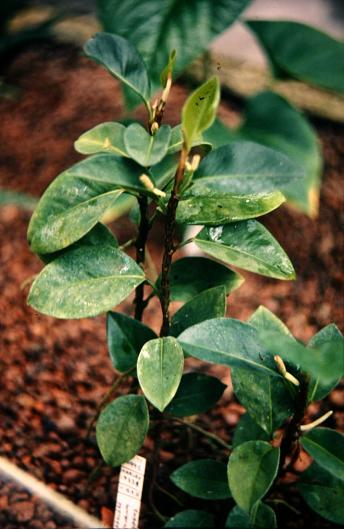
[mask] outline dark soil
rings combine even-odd
[[[30,251],[26,242],[26,231],[29,214],[13,206],[0,208],[1,266],[0,328],[1,332],[0,364],[1,376],[0,399],[0,453],[94,515],[105,518],[114,507],[118,470],[102,465],[93,434],[87,439],[87,428],[102,398],[114,380],[114,372],[107,354],[103,316],[88,320],[64,321],[42,316],[26,306],[27,287],[23,284],[41,269],[41,263]],[[1,127],[0,134],[0,186],[39,196],[58,173],[81,158],[73,149],[73,141],[85,130],[101,122],[121,118],[122,110],[118,86],[107,73],[67,46],[46,46],[28,51],[15,60],[8,72],[7,81],[19,87],[22,92],[16,101],[0,100]],[[313,220],[285,207],[267,216],[265,222],[292,259],[298,274],[296,282],[277,281],[246,273],[246,283],[229,298],[229,315],[244,320],[262,303],[283,319],[298,338],[306,340],[327,323],[334,321],[343,331],[343,274],[341,229],[344,217],[340,170],[344,146],[343,127],[318,120],[315,124],[324,150],[325,170],[318,220]],[[162,449],[157,483],[177,496],[183,507],[178,506],[160,490],[154,489],[155,502],[161,512],[168,516],[184,508],[204,507],[204,503],[190,498],[174,489],[167,478],[172,469],[191,459],[212,456],[225,459],[225,454],[203,437],[181,426],[168,427],[161,433]],[[67,527],[50,511],[44,512],[37,501],[10,484],[2,482],[0,477],[0,525],[2,529]],[[228,369],[212,368],[213,372],[229,384],[229,388],[217,409],[197,419],[199,425],[215,432],[229,442],[236,423],[243,409],[231,394]],[[282,526],[290,528],[324,528],[333,526],[311,512],[290,486],[284,495],[283,483],[276,492],[275,499],[283,497],[303,514],[298,515],[279,503],[275,509]],[[327,424],[340,430],[344,425],[344,419],[340,409],[343,399],[338,389],[321,405],[312,405],[309,410],[310,418],[330,408],[336,411]],[[180,107],[187,93],[181,85],[174,88],[165,120],[176,124]],[[152,465],[148,465],[141,523],[146,528],[159,526],[147,501]],[[230,100],[220,111],[231,124],[238,120],[238,104]],[[122,218],[113,226],[121,242],[130,237],[130,222]],[[148,308],[145,318],[156,330],[160,325],[158,306],[153,303]],[[159,264],[161,233],[157,228],[151,236],[152,257]],[[219,524],[231,507],[230,501],[208,506],[217,514]],[[154,442],[149,436],[141,453],[150,459]],[[127,313],[132,313],[132,298],[119,307]],[[309,463],[305,458],[296,464],[299,470]],[[128,388],[124,383],[120,392],[126,392]]]

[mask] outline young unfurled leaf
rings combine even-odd
[[[104,122],[83,133],[74,144],[76,151],[82,154],[89,155],[89,154],[106,153],[117,154],[118,156],[129,157],[124,144],[124,134],[126,127],[120,123],[114,122]]]
[[[225,526],[226,529],[275,529],[277,526],[276,516],[272,508],[259,501],[253,508],[251,513],[249,514],[236,505],[229,514]]]
[[[194,510],[190,509],[190,510],[181,511],[174,516],[168,520],[164,526],[166,528],[178,528],[183,529],[187,528],[196,527],[210,529],[215,527],[215,521],[213,515],[205,511],[198,510]]]
[[[240,445],[234,449],[230,456],[228,464],[228,479],[230,490],[236,502],[241,509],[249,513],[258,500],[263,498],[271,486],[277,474],[279,462],[279,448],[275,448],[265,441],[249,441]]]
[[[181,381],[175,396],[165,410],[166,413],[179,417],[189,416],[202,413],[213,407],[221,397],[226,387],[220,380],[215,377],[200,373],[187,373],[182,376]]]
[[[173,70],[175,65],[176,59],[176,51],[174,48],[169,55],[168,63],[167,64],[162,71],[160,75],[160,82],[163,89],[166,85],[169,76],[171,76],[172,78]]]
[[[148,430],[149,420],[148,408],[144,397],[135,395],[125,395],[118,398],[106,406],[99,416],[96,427],[96,436],[99,449],[104,460],[109,465],[115,467],[120,465],[130,460],[138,451],[141,447],[143,443]]]
[[[231,496],[228,485],[226,466],[225,464],[211,459],[201,459],[187,463],[175,470],[170,477],[174,484],[183,491],[198,498],[213,500],[225,499]]]
[[[303,447],[312,457],[316,462],[320,466],[335,477],[344,481],[344,436],[339,432],[326,428],[315,428],[308,433],[302,436],[300,440]]]
[[[209,227],[205,228],[195,237],[194,242],[206,253],[226,263],[235,265],[241,268],[263,275],[280,279],[290,280],[295,278],[295,274],[294,269],[288,257],[279,244],[266,228],[254,219],[245,221],[228,224],[224,226]]]
[[[150,135],[139,123],[134,123],[128,126],[124,133],[124,141],[126,149],[131,158],[144,167],[152,166],[160,162],[165,156],[169,146],[171,135],[171,128],[167,125],[162,125],[154,135]]]
[[[232,443],[234,448],[235,447],[248,441],[255,440],[270,441],[271,436],[258,425],[249,414],[250,413],[246,413],[241,416],[239,421],[235,429]],[[246,389],[247,392],[247,386]]]
[[[173,398],[177,391],[182,376],[184,361],[183,351],[175,338],[171,337],[152,339],[144,345],[139,355],[137,366],[137,372],[140,385],[145,395],[150,402],[162,412],[168,404]]]
[[[184,138],[188,151],[191,149],[194,140],[200,136],[204,130],[211,126],[215,118],[220,96],[220,92],[219,81],[217,77],[214,77],[202,85],[191,94],[184,105],[182,112],[182,127]]]

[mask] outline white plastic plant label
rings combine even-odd
[[[116,529],[137,529],[139,526],[139,519],[142,493],[146,463],[146,458],[137,455],[132,459],[121,466],[114,519],[113,528]]]

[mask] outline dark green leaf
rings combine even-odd
[[[120,123],[114,122],[104,122],[83,133],[74,144],[76,151],[86,155],[100,153],[109,153],[121,156],[128,157],[124,142],[124,133],[126,129],[125,126]]]
[[[184,361],[183,351],[175,338],[171,337],[152,339],[144,345],[139,355],[137,366],[137,372],[140,385],[145,395],[150,402],[162,412],[167,405],[173,398],[177,391],[182,376]]]
[[[132,43],[118,35],[114,35],[109,33],[98,33],[86,42],[84,49],[86,55],[102,65],[115,77],[121,81],[143,99],[147,106],[150,95],[150,83],[147,70],[142,58]]]
[[[276,516],[272,508],[260,502],[254,506],[251,516],[237,506],[234,507],[227,518],[225,528],[228,529],[275,529],[277,526]]]
[[[225,499],[231,496],[228,485],[226,466],[225,464],[211,459],[203,459],[189,462],[181,467],[174,471],[170,477],[174,484],[183,491],[195,497],[212,500]]]
[[[228,466],[228,478],[230,490],[236,502],[241,509],[249,513],[256,502],[263,498],[271,486],[278,471],[279,459],[279,448],[275,448],[265,441],[249,441],[240,445],[234,449],[229,459]]]
[[[186,329],[191,326],[206,320],[218,317],[224,317],[226,313],[226,294],[225,287],[222,285],[202,292],[193,298],[179,309],[172,318],[170,333],[173,336],[177,336]]]
[[[249,27],[253,31],[266,52],[269,59],[277,74],[281,72],[297,79],[322,87],[344,93],[344,71],[343,67],[344,43],[312,27],[298,22],[284,21],[250,20],[245,20]]]
[[[267,331],[277,332],[281,332],[291,337],[293,337],[286,325],[275,315],[268,309],[261,304],[251,316],[248,321],[250,324],[260,331],[266,330]]]
[[[223,226],[210,227],[205,228],[195,237],[194,242],[206,253],[228,264],[232,264],[244,269],[267,276],[287,280],[295,279],[295,271],[288,257],[276,240],[264,226],[255,220],[249,220],[233,223]]]
[[[148,408],[144,397],[135,395],[126,395],[118,398],[114,401],[107,405],[101,413],[97,422],[96,431],[97,443],[102,456],[106,463],[114,467],[118,466],[125,462],[129,461],[138,451],[141,447],[143,443],[148,430],[149,420]]]
[[[131,158],[144,167],[147,167],[159,163],[166,155],[170,141],[171,135],[171,128],[167,125],[162,125],[154,135],[150,135],[139,123],[133,123],[126,128],[124,135],[124,141],[126,149]]]
[[[302,480],[297,487],[306,503],[317,513],[326,519],[338,524],[344,524],[344,511],[343,507],[344,487],[344,481],[338,479],[315,463],[313,463],[302,475]]]
[[[134,260],[118,249],[108,245],[91,246],[82,246],[68,251],[46,266],[34,281],[30,290],[28,301],[29,305],[41,312],[59,318],[80,318],[98,315],[111,309],[125,299],[144,279],[144,273]]]
[[[117,370],[122,372],[126,371],[136,364],[139,353],[145,343],[157,337],[151,329],[140,322],[124,314],[113,312],[107,314],[107,340],[109,352],[113,365]]]
[[[242,415],[235,429],[233,439],[233,447],[239,446],[241,444],[248,441],[255,440],[269,441],[270,437],[253,419],[249,414],[250,413],[246,413]],[[251,393],[251,387],[250,390]]]
[[[344,480],[344,436],[339,432],[326,428],[316,428],[300,438],[303,447],[312,457],[316,462],[319,465],[338,479]]]
[[[213,515],[207,512],[199,510],[193,510],[189,509],[181,512],[170,518],[164,526],[166,528],[179,528],[183,529],[190,528],[211,528],[215,527],[214,523],[214,519]]]
[[[188,373],[183,375],[179,386],[175,396],[165,410],[166,413],[179,417],[195,415],[206,411],[215,405],[217,401],[221,398],[226,386],[215,377],[199,373]]]

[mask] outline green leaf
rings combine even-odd
[[[176,76],[180,75],[190,63],[207,49],[210,42],[234,22],[251,0],[224,0],[220,2],[214,2],[194,0],[183,2],[176,0],[128,0],[124,3],[120,0],[98,0],[98,12],[101,23],[106,31],[118,34],[130,40],[142,54],[156,85],[158,86],[160,74],[166,63],[167,58],[171,50],[175,48],[177,53],[174,71]]]
[[[263,47],[276,73],[280,72],[289,76],[317,86],[344,93],[344,72],[342,65],[344,50],[344,43],[310,26],[298,22],[284,21],[246,20],[246,24],[254,33]]]
[[[271,437],[274,431],[293,413],[294,407],[294,399],[289,389],[288,383],[282,378],[271,377],[259,372],[249,372],[245,369],[239,368],[232,368],[231,374],[234,392],[239,401],[247,410],[257,424]],[[265,307],[260,306],[247,322],[258,330],[279,331],[291,336],[289,331],[283,323]],[[274,368],[274,362],[271,355],[269,362],[270,367]],[[249,386],[250,391],[246,391]]]
[[[193,510],[188,510],[182,511],[171,518],[170,518],[164,526],[166,528],[179,528],[183,529],[188,528],[211,528],[215,527],[215,523],[213,515],[207,512],[199,510]]]
[[[126,129],[125,126],[120,123],[114,122],[106,122],[100,124],[85,132],[75,141],[74,146],[77,152],[87,155],[101,153],[108,153],[115,154],[119,156],[128,157],[124,142],[124,133]]]
[[[326,428],[316,428],[301,437],[300,441],[303,447],[312,457],[316,462],[319,465],[338,479],[344,480],[344,435],[337,431]]]
[[[200,249],[219,260],[259,274],[280,279],[290,280],[295,278],[295,271],[288,257],[276,240],[264,226],[255,220],[248,220],[246,221],[232,223],[224,226],[206,227],[195,237],[194,241]]]
[[[257,370],[270,376],[280,377],[277,371],[266,365],[269,355],[260,343],[258,332],[250,325],[231,318],[215,318],[217,319],[208,320],[193,326],[184,331],[178,338],[178,340],[186,352],[192,356],[208,362],[226,365],[231,367],[235,366],[253,370]]]
[[[251,515],[248,514],[237,506],[234,507],[227,518],[225,526],[226,529],[273,529],[277,528],[277,523],[276,516],[272,508],[260,502],[255,506]]]
[[[176,125],[178,126],[173,127],[171,131],[171,135],[170,142],[168,149],[168,153],[173,153],[177,152],[181,150],[184,142],[183,134],[181,125]],[[210,151],[212,146],[211,143],[207,142],[203,140],[202,136],[198,137],[200,138],[195,139],[192,145],[193,148],[198,147],[202,149],[206,148],[208,153]]]
[[[179,417],[190,416],[202,413],[214,406],[221,397],[226,387],[221,381],[214,377],[200,373],[188,373],[182,376],[180,385],[175,396],[165,410],[166,413]]]
[[[230,489],[234,499],[241,509],[249,513],[257,501],[261,500],[269,490],[277,474],[279,462],[279,448],[275,448],[265,441],[248,441],[235,448],[230,456],[228,464],[228,480]]]
[[[202,133],[205,130],[211,126],[215,118],[220,98],[220,89],[218,77],[213,77],[198,88],[189,96],[182,109],[182,127],[184,138],[189,152],[193,143]]]
[[[102,217],[106,211],[113,207],[117,199],[124,190],[134,193],[152,194],[139,182],[139,177],[142,173],[142,168],[132,161],[109,154],[100,154],[92,156],[73,166],[59,175],[50,185],[42,196],[29,224],[28,233],[28,239],[32,250],[36,253],[49,253],[57,251],[70,245],[88,232]]]
[[[131,158],[144,167],[147,167],[158,163],[166,156],[169,145],[171,136],[171,128],[167,125],[162,125],[154,135],[150,135],[139,123],[133,123],[126,128],[124,135],[124,141],[126,149]]]
[[[170,477],[174,484],[179,488],[192,496],[203,499],[214,500],[225,499],[231,496],[229,491],[226,468],[226,464],[210,459],[202,459],[189,462],[175,470]]]
[[[26,211],[33,211],[38,203],[38,199],[35,197],[28,194],[9,190],[3,189],[0,188],[0,207],[8,205],[14,205]]]
[[[173,336],[177,336],[186,329],[191,326],[206,320],[218,317],[224,317],[226,313],[226,294],[225,287],[222,285],[202,292],[193,298],[179,309],[174,315],[171,322],[170,334]]]
[[[187,302],[191,300],[198,294],[206,290],[219,286],[224,286],[227,294],[239,287],[244,282],[244,278],[239,274],[222,265],[204,257],[185,257],[173,262],[172,264],[170,277],[171,301],[180,301]],[[157,282],[158,289],[160,285],[160,275]]]
[[[162,71],[160,75],[160,83],[163,88],[165,87],[169,76],[173,77],[172,76],[173,70],[175,65],[176,57],[176,50],[174,49],[170,52],[167,64]]]
[[[141,447],[143,443],[148,430],[149,420],[148,408],[144,397],[135,395],[126,395],[118,398],[106,406],[99,416],[96,427],[96,435],[98,447],[105,462],[109,465],[115,467],[120,465],[130,460],[138,451]]]
[[[257,424],[249,414],[250,413],[246,413],[241,416],[239,421],[235,429],[232,443],[233,447],[239,446],[239,445],[248,441],[255,440],[269,441],[271,438],[271,436]],[[246,389],[247,392],[247,386]],[[251,393],[251,387],[250,390]]]
[[[309,401],[313,401],[322,400],[340,381],[342,375],[339,375],[338,379],[329,384],[324,384],[320,382],[319,378],[311,378],[309,385],[308,397]],[[341,332],[335,324],[329,324],[314,335],[308,344],[308,347],[314,347],[321,346],[322,344],[342,336]]]
[[[302,481],[298,483],[297,487],[303,498],[309,506],[312,509],[318,514],[326,519],[338,524],[344,524],[344,511],[343,507],[344,485],[344,481],[338,479],[315,463],[313,463],[302,475]]]
[[[150,90],[150,82],[146,66],[142,58],[133,44],[121,36],[108,33],[98,33],[86,42],[84,49],[87,56],[104,66],[113,76],[121,81],[143,100],[148,107],[151,88]]]
[[[246,195],[225,194],[221,192],[213,191],[207,192],[195,184],[188,190],[184,194],[178,205],[177,212],[177,221],[181,223],[192,224],[218,225],[235,221],[253,218],[264,215],[279,207],[285,200],[284,195],[278,191]]]
[[[136,364],[139,353],[145,343],[150,340],[156,338],[156,334],[148,327],[140,322],[124,314],[113,312],[109,312],[107,316],[107,340],[109,352],[113,365],[118,371],[123,372],[128,370]]]
[[[139,355],[137,366],[138,379],[141,387],[145,395],[150,402],[161,411],[165,409],[167,405],[173,398],[177,391],[182,376],[184,361],[183,351],[175,338],[171,337],[152,339],[144,345]]]
[[[28,299],[28,304],[44,314],[65,319],[90,317],[106,312],[124,300],[144,279],[144,273],[134,260],[118,249],[108,245],[89,246],[83,246],[67,251],[44,268],[32,284]]]

